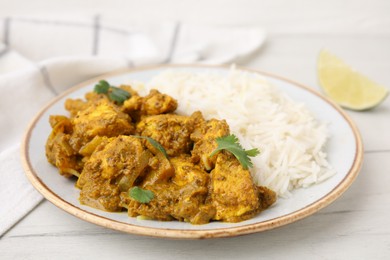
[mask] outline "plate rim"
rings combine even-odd
[[[75,205],[68,202],[63,199],[53,191],[41,180],[33,169],[28,152],[32,132],[42,115],[62,98],[84,87],[93,83],[102,78],[117,76],[124,74],[148,70],[166,69],[173,68],[200,68],[229,69],[230,65],[210,65],[188,64],[168,64],[166,65],[154,65],[122,69],[100,75],[75,85],[54,98],[39,111],[29,124],[22,140],[21,147],[21,159],[25,174],[33,186],[49,201],[56,206],[70,214],[88,222],[107,228],[131,234],[163,238],[180,239],[195,239],[216,238],[237,236],[260,232],[283,226],[292,223],[309,216],[329,205],[342,195],[351,185],[357,177],[362,166],[364,153],[362,139],[359,130],[348,114],[337,104],[319,92],[302,84],[281,76],[260,70],[240,66],[236,66],[237,69],[250,72],[258,73],[265,76],[284,81],[311,93],[324,101],[333,107],[344,119],[347,122],[353,133],[356,147],[353,163],[345,176],[332,190],[319,199],[308,205],[302,208],[285,215],[265,221],[234,227],[219,228],[211,229],[176,229],[162,228],[139,226],[115,220],[89,212]]]

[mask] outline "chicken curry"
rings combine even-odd
[[[127,210],[129,216],[134,217],[138,216],[158,220],[176,220],[189,222],[193,224],[204,224],[214,220],[229,222],[238,222],[251,218],[274,203],[277,195],[266,187],[258,186],[254,183],[250,172],[233,154],[226,150],[214,152],[218,146],[216,139],[230,135],[229,127],[225,120],[211,119],[207,121],[199,111],[187,116],[175,113],[178,103],[175,99],[154,89],[146,96],[139,95],[131,86],[107,87],[108,82],[102,81],[107,88],[103,91],[97,91],[86,93],[85,100],[77,99],[67,99],[64,106],[71,116],[53,115],[49,118],[52,130],[46,144],[46,155],[49,162],[58,168],[60,174],[66,177],[77,176],[76,187],[80,189],[79,203],[99,209],[112,212]],[[128,195],[137,191],[139,197]]]

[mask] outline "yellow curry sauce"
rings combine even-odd
[[[205,120],[200,111],[188,116],[176,114],[177,100],[156,90],[151,90],[147,96],[142,97],[128,85],[119,87],[130,93],[130,98],[120,104],[109,99],[107,95],[90,92],[85,95],[86,100],[66,100],[65,107],[70,113],[70,117],[55,114],[49,118],[52,129],[46,145],[46,155],[49,162],[58,168],[60,174],[66,177],[78,176],[76,186],[81,190],[79,199],[81,203],[99,209],[113,212],[127,210],[130,217],[141,216],[158,220],[177,220],[189,222],[193,224],[203,224],[215,220],[230,222],[236,222],[249,219],[276,202],[276,194],[267,188],[255,185],[249,170],[244,169],[236,158],[228,151],[221,151],[210,157],[211,153],[217,148],[216,138],[229,135],[229,127],[225,120]],[[154,198],[146,204],[129,197],[129,191],[134,185],[153,192]],[[152,138],[164,147],[168,157],[165,156],[149,142],[139,136]]]

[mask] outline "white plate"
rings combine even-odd
[[[357,128],[348,116],[336,105],[311,89],[286,79],[259,71],[269,82],[288,94],[295,101],[304,102],[318,120],[329,122],[330,139],[327,145],[328,160],[338,173],[321,184],[294,191],[292,197],[288,199],[279,199],[275,205],[250,220],[237,223],[226,223],[214,222],[204,225],[192,225],[188,223],[175,221],[167,222],[148,220],[140,220],[128,217],[126,213],[111,213],[105,212],[81,205],[78,200],[79,190],[74,187],[74,182],[59,175],[57,169],[47,162],[45,154],[45,146],[46,140],[51,130],[49,123],[49,115],[58,114],[68,114],[64,107],[64,101],[68,98],[82,98],[86,92],[91,91],[98,80],[103,78],[114,84],[118,84],[133,80],[147,81],[167,68],[201,73],[207,71],[227,75],[229,69],[225,67],[187,66],[159,66],[125,71],[104,75],[74,87],[51,102],[38,114],[31,124],[25,136],[22,149],[22,159],[27,176],[37,190],[51,202],[66,211],[82,219],[105,227],[130,233],[160,237],[179,238],[200,238],[223,237],[240,235],[263,231],[291,223],[310,215],[333,202],[350,186],[360,170],[363,159],[363,153],[362,142]]]

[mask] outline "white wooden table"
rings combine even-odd
[[[363,112],[348,112],[355,121],[360,129],[365,147],[365,157],[362,171],[350,189],[334,203],[314,215],[289,225],[269,231],[245,236],[224,239],[181,241],[159,239],[125,234],[90,224],[66,213],[46,201],[41,204],[0,239],[0,259],[176,259],[364,259],[390,259],[390,136],[390,97],[381,106],[374,110]],[[213,24],[251,25],[264,27],[269,33],[266,45],[257,54],[240,63],[246,66],[278,74],[317,89],[316,58],[321,48],[327,48],[373,79],[390,88],[390,1],[339,1],[335,0],[321,1],[267,1],[245,0],[233,1],[209,0],[129,1],[112,0],[108,1],[44,1],[0,0],[0,15],[36,13],[100,13],[111,17],[129,15],[139,20],[175,20]]]

